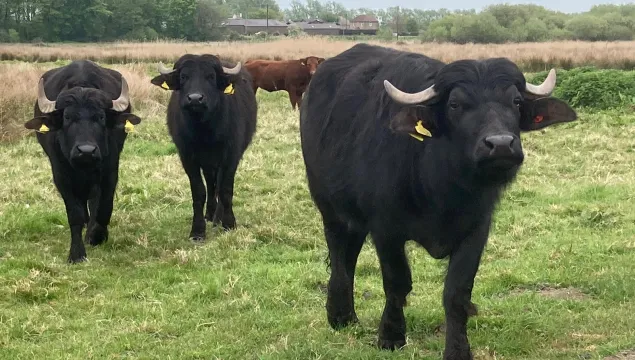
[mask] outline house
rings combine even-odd
[[[362,34],[375,35],[379,27],[379,23],[378,19],[371,15],[359,15],[348,22],[346,29],[346,34]]]
[[[266,32],[269,34],[273,34],[277,33],[283,35],[288,34],[288,25],[282,21],[271,19],[247,19],[231,18],[233,19],[228,19],[221,25],[239,34],[250,35],[260,32]]]
[[[290,25],[299,27],[304,33],[311,35],[339,35],[342,33],[340,25],[336,23],[330,22],[324,22],[318,19],[313,20],[296,22]]]

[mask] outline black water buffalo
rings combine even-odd
[[[74,61],[68,65],[47,71],[41,77],[38,89],[38,98],[34,107],[34,117],[25,124],[26,129],[38,130],[37,139],[50,161],[54,182],[64,201],[71,232],[71,243],[68,261],[72,263],[83,261],[87,255],[82,241],[83,226],[88,223],[85,241],[92,245],[98,245],[107,240],[109,223],[112,215],[114,194],[118,180],[119,159],[129,129],[140,122],[140,118],[132,114],[126,79],[118,72],[102,67],[90,61]]]
[[[218,57],[211,55],[187,55],[181,56],[174,65],[173,69],[167,69],[161,63],[159,69],[160,75],[152,79],[152,83],[165,89],[173,90],[167,110],[167,125],[171,136],[178,150],[181,162],[190,181],[193,204],[193,216],[190,238],[199,241],[204,239],[206,234],[205,218],[217,225],[219,221],[225,230],[236,227],[232,204],[235,173],[244,152],[249,145],[256,129],[257,105],[249,73],[242,69],[240,63],[233,67],[220,61]],[[202,212],[206,201],[206,189],[201,176],[201,169],[207,185],[207,208],[205,217]]]
[[[520,132],[540,129],[553,124],[575,120],[578,116],[567,104],[549,96],[555,85],[555,71],[551,71],[544,83],[538,86],[527,83],[515,64],[503,57],[479,61],[464,60],[446,64],[422,55],[363,44],[359,44],[321,64],[310,84],[301,107],[300,121],[302,150],[311,195],[322,216],[325,236],[328,245],[331,270],[326,307],[328,320],[333,329],[357,321],[353,297],[355,267],[360,250],[367,234],[371,233],[379,258],[386,300],[379,330],[378,347],[392,349],[405,345],[405,322],[403,308],[412,286],[411,275],[404,248],[406,240],[415,240],[437,259],[450,257],[443,295],[447,329],[444,359],[472,359],[466,328],[467,317],[477,312],[471,300],[473,283],[488,236],[493,211],[505,186],[512,182],[524,159]]]

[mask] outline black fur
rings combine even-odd
[[[231,229],[237,226],[232,207],[234,180],[236,170],[244,152],[250,144],[256,128],[257,106],[249,73],[243,69],[238,75],[232,76],[224,74],[222,66],[232,68],[233,64],[223,63],[215,56],[209,55],[184,55],[173,65],[177,71],[169,75],[159,75],[152,80],[153,84],[160,86],[165,82],[173,90],[168,107],[167,122],[169,132],[178,150],[182,164],[190,181],[193,203],[193,217],[190,238],[200,241],[206,237],[205,218],[215,224],[220,222],[224,229]],[[188,108],[188,93],[201,93],[204,97],[205,107]],[[231,83],[234,89],[234,94],[224,94],[224,90]],[[207,199],[207,209],[204,217],[202,212]],[[202,170],[207,186],[207,195],[201,172]],[[183,76],[189,77],[185,82]]]
[[[119,72],[101,67],[90,61],[74,61],[68,65],[50,70],[43,74],[45,92],[48,98],[56,101],[56,110],[49,114],[42,114],[36,100],[34,107],[34,118],[27,123],[25,127],[37,130],[41,124],[47,125],[52,131],[45,133],[37,133],[37,138],[50,161],[55,184],[65,203],[69,223],[71,230],[71,244],[68,261],[73,263],[85,260],[86,254],[82,239],[83,226],[88,223],[85,241],[92,245],[98,245],[108,239],[108,227],[112,213],[114,194],[118,180],[119,160],[127,135],[123,129],[123,122],[129,118],[135,125],[141,120],[131,113],[131,105],[122,114],[110,109],[113,100],[119,97],[121,90],[121,76]],[[101,156],[101,161],[84,166],[77,166],[72,157],[73,148],[80,144],[87,144],[97,145],[97,150]]]
[[[405,322],[402,308],[411,289],[411,276],[404,250],[406,240],[415,240],[437,259],[451,257],[443,297],[447,321],[445,359],[470,359],[471,355],[466,333],[466,320],[476,307],[470,302],[473,282],[488,235],[492,214],[504,187],[513,180],[523,159],[520,136],[525,110],[514,103],[525,89],[525,79],[514,63],[506,59],[470,60],[446,64],[422,55],[362,44],[358,45],[324,62],[314,76],[302,103],[300,123],[302,148],[311,195],[322,216],[331,264],[327,309],[328,320],[332,327],[339,328],[357,320],[354,309],[353,286],[356,261],[365,238],[370,232],[376,246],[382,270],[386,302],[379,331],[379,347],[393,349],[405,345]],[[483,139],[494,134],[508,134],[517,138],[512,164],[502,163],[486,166],[488,158]],[[435,101],[411,107],[398,104],[387,95],[382,82],[386,79],[403,91],[418,92],[434,84],[440,94]],[[434,136],[420,142],[401,132],[390,130],[402,111],[415,112]],[[456,99],[460,105],[459,110],[451,110],[448,104]]]

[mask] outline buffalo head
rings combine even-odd
[[[98,164],[109,152],[108,144],[109,142],[110,130],[123,130],[127,120],[134,125],[138,124],[141,120],[138,116],[130,113],[130,105],[128,85],[124,77],[121,77],[121,91],[119,97],[113,100],[106,92],[95,88],[75,87],[61,91],[55,100],[50,100],[45,93],[44,78],[39,79],[37,106],[40,114],[27,122],[24,126],[29,129],[54,133],[64,155],[71,164],[78,167],[90,167]]]
[[[466,163],[487,179],[507,181],[515,175],[524,158],[520,135],[521,131],[534,131],[557,123],[573,121],[577,118],[575,111],[566,103],[550,96],[556,84],[556,72],[552,69],[542,84],[538,85],[527,83],[523,75],[513,62],[501,58],[481,61],[463,60],[446,65],[437,72],[433,84],[421,89],[421,78],[417,91],[400,90],[385,79],[384,85],[387,95],[394,101],[402,105],[390,122],[393,131],[409,133],[418,138],[424,133],[434,138],[443,136],[456,144],[453,148],[460,149]],[[402,83],[411,90],[417,89],[417,80],[404,76]]]
[[[181,57],[174,65],[173,69],[168,69],[160,62],[158,69],[160,74],[151,80],[152,84],[159,86],[167,90],[178,91],[179,103],[182,109],[191,113],[200,113],[214,109],[218,106],[220,99],[224,92],[232,82],[232,77],[240,73],[241,67],[240,62],[233,68],[224,67],[218,57],[213,55],[193,55],[189,54]]]

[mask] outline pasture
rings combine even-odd
[[[52,182],[49,163],[33,136],[21,127],[32,109],[38,77],[44,70],[66,63],[70,47],[0,46],[1,54],[39,51],[53,58],[41,59],[16,57],[0,63],[0,320],[0,359],[439,359],[443,349],[443,311],[441,296],[447,261],[436,261],[414,243],[407,246],[414,286],[405,309],[408,346],[396,352],[381,351],[373,347],[384,301],[380,269],[370,240],[364,245],[357,267],[355,301],[360,323],[337,332],[329,327],[324,307],[328,272],[321,220],[307,189],[299,139],[299,114],[291,109],[286,92],[258,92],[259,111],[257,133],[238,168],[233,205],[239,228],[227,233],[208,224],[208,240],[200,245],[187,240],[192,213],[189,183],[166,131],[165,112],[169,93],[150,84],[158,60],[171,60],[183,53],[205,51],[237,60],[258,56],[268,44],[234,45],[183,44],[169,52],[158,44],[153,52],[139,46],[122,55],[103,55],[103,62],[122,72],[130,85],[132,103],[142,121],[128,138],[124,149],[108,243],[96,248],[87,247],[88,262],[70,266],[66,262],[69,234],[64,205]],[[496,213],[490,237],[475,283],[473,300],[479,307],[479,315],[469,319],[468,334],[477,359],[617,359],[621,351],[635,351],[635,112],[630,106],[608,110],[578,109],[579,120],[522,136],[527,159],[515,183],[506,191]],[[313,55],[302,45],[288,57]],[[608,59],[607,53],[591,47],[587,54]],[[325,39],[326,56],[337,53]],[[102,50],[113,54],[123,44]],[[289,39],[275,46],[292,48]],[[610,48],[633,45],[609,43]],[[624,55],[620,61],[631,61],[632,55]]]

